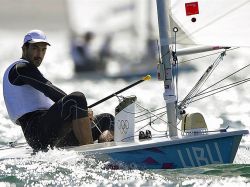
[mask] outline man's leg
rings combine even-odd
[[[114,141],[114,131],[106,130],[103,132],[101,132],[103,133],[99,136],[98,143],[109,142]]]
[[[88,115],[87,102],[85,97],[83,93],[77,92],[75,92],[65,97],[67,98],[63,98],[62,102],[64,107],[65,108],[61,111],[66,111],[66,114],[63,112],[62,114],[67,117],[68,115],[67,113],[70,113],[72,121],[71,124],[73,131],[80,145],[90,144],[94,142],[93,141],[91,129],[90,122]]]
[[[49,139],[48,142],[49,145],[58,147],[63,145],[64,138],[71,132],[73,131],[74,134],[79,143],[78,145],[82,145],[90,143],[94,143],[93,142],[91,130],[88,114],[87,103],[85,96],[79,92],[75,92],[64,97],[52,106],[48,111],[42,118],[42,122],[44,130],[44,133],[46,133]],[[70,145],[76,145],[76,141],[75,141]]]
[[[104,142],[108,142],[113,141],[114,131],[114,116],[110,114],[104,113],[106,114],[102,114],[94,116],[93,120],[91,124],[92,136],[94,141],[96,141],[96,139],[99,143]],[[76,133],[74,133],[73,130],[65,136],[59,143],[57,146],[58,147],[73,146],[78,146],[80,145],[78,140],[77,139],[75,134],[80,131],[78,129]]]
[[[84,117],[86,118],[82,118],[74,120],[72,122],[73,131],[75,135],[78,140],[80,145],[91,144],[93,143],[93,139],[92,135],[90,122],[89,117]]]

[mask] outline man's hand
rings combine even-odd
[[[98,143],[109,142],[115,141],[114,140],[114,132],[112,131],[106,130],[99,136],[98,141]]]

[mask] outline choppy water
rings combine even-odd
[[[250,141],[249,136],[245,136],[242,140],[241,144],[233,164],[225,165],[216,165],[197,168],[193,168],[173,170],[148,170],[144,171],[134,170],[102,170],[105,163],[93,157],[86,157],[73,151],[57,150],[50,150],[45,153],[40,153],[31,157],[25,158],[17,158],[13,159],[7,158],[0,160],[0,186],[113,186],[233,186],[237,185],[246,186],[250,185],[250,161],[249,157]],[[77,78],[73,76],[72,65],[69,56],[67,38],[67,34],[63,32],[54,33],[48,33],[52,45],[49,49],[41,70],[53,83],[69,93],[78,90],[84,92],[90,104],[126,86],[132,82],[123,80]],[[207,122],[209,129],[229,126],[234,129],[249,129],[250,115],[250,104],[249,83],[240,86],[202,100],[190,106],[189,112],[198,111],[203,113]],[[152,80],[143,83],[123,93],[124,96],[132,95],[136,95],[140,103],[147,108],[152,109],[159,108],[164,106],[163,93],[163,83],[156,80]],[[9,32],[1,31],[0,35],[4,35],[7,39],[1,39],[0,44],[1,47],[0,56],[1,65],[0,70],[2,76],[5,67],[13,61],[20,57],[23,32]],[[5,108],[1,90],[0,105],[0,146],[5,146],[11,141],[25,142],[20,127],[13,125],[9,119]],[[248,64],[249,52],[245,49],[241,50],[236,50],[226,56],[224,61],[222,62],[225,66],[220,65],[212,78],[216,79],[220,76],[225,75]],[[198,80],[210,60],[214,60],[216,56],[209,59],[192,61],[193,65],[197,68],[197,72],[188,72],[182,73],[179,79],[179,97],[183,98],[189,89],[195,84],[194,80]],[[107,112],[114,113],[114,109],[118,102],[116,98],[112,98],[106,102],[94,108],[95,113]],[[241,72],[241,76],[233,76],[235,80],[248,77],[249,69]]]

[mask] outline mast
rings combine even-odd
[[[169,0],[156,0],[157,6],[158,21],[159,29],[160,42],[161,48],[162,64],[164,75],[164,86],[165,90],[163,95],[166,103],[168,122],[169,137],[177,136],[177,130],[176,125],[177,127],[176,106],[176,100],[175,87],[172,74],[172,67],[170,57],[171,59],[171,55],[169,47],[169,11],[168,6]]]

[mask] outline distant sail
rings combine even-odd
[[[81,33],[89,30],[103,32],[111,32],[110,27],[116,30],[122,29],[128,27],[132,20],[133,20],[131,12],[134,10],[134,5],[131,1],[121,0],[109,0],[105,1],[101,0],[67,0],[68,17],[70,24],[71,28],[74,32]]]
[[[250,26],[248,23],[250,19],[250,0],[177,0],[171,0],[171,17],[170,21],[171,29],[176,26],[177,26],[180,32],[177,32],[177,44],[195,44],[217,46],[215,45],[224,46],[250,46]],[[170,31],[172,37],[173,39],[173,31]]]

